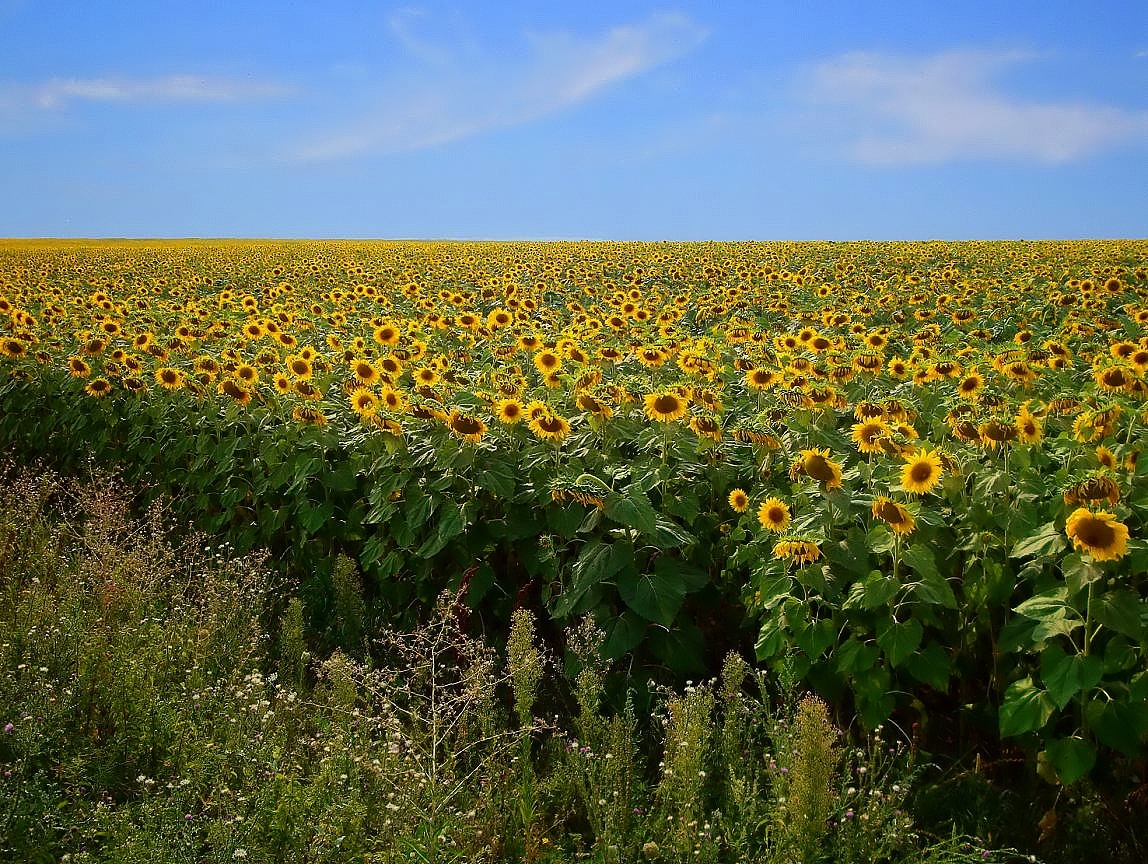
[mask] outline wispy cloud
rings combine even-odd
[[[73,101],[105,102],[193,102],[216,103],[275,98],[288,94],[288,88],[269,82],[212,78],[183,74],[155,78],[56,78],[31,88],[30,95],[33,102],[42,109],[60,108]]]
[[[871,53],[852,53],[813,66],[806,81],[804,96],[813,115],[843,144],[852,158],[866,163],[932,163],[976,159],[1029,159],[1052,163],[1074,160],[1122,143],[1148,140],[1148,111],[1081,102],[1052,102],[1029,100],[1005,93],[995,80],[1005,70],[1041,58],[1028,52],[956,51],[920,58],[903,58]]]
[[[523,50],[516,56],[476,57],[473,45],[459,52],[416,35],[412,28],[418,16],[408,11],[391,19],[391,29],[418,67],[417,74],[381,83],[373,95],[372,105],[359,116],[316,136],[290,154],[299,161],[333,160],[371,153],[413,151],[529,123],[591,99],[605,89],[665,63],[695,48],[707,36],[704,29],[681,15],[660,15],[639,24],[616,27],[589,39],[567,34],[527,34]]]

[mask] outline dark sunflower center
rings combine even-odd
[[[835,475],[831,465],[821,454],[812,454],[806,457],[804,468],[807,474],[821,482],[828,482],[834,479]]]
[[[482,429],[480,422],[477,419],[465,416],[456,417],[452,425],[454,430],[458,433],[464,435],[472,435],[480,433]]]
[[[894,502],[886,501],[879,506],[878,515],[882,520],[891,525],[896,525],[904,522],[904,515],[902,510]]]
[[[542,417],[537,421],[539,427],[545,432],[550,434],[562,431],[563,427],[561,419],[556,417]]]
[[[1080,522],[1077,527],[1077,536],[1085,546],[1098,549],[1107,548],[1115,543],[1116,533],[1112,526],[1106,521],[1095,517],[1089,517]]]
[[[910,471],[910,477],[914,482],[919,484],[929,482],[933,476],[933,466],[927,462],[921,461],[913,465]]]
[[[673,414],[679,411],[681,406],[678,398],[670,394],[663,394],[656,398],[653,405],[655,412],[664,415],[668,415]]]

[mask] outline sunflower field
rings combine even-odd
[[[523,605],[560,625],[590,614],[607,631],[606,652],[668,676],[714,675],[728,649],[747,644],[761,664],[802,682],[868,729],[891,720],[953,747],[997,737],[1016,744],[1049,776],[1070,784],[1113,756],[1144,758],[1148,732],[1148,459],[1139,460],[1148,427],[1148,243],[1141,241],[966,243],[744,243],[58,242],[6,241],[0,247],[0,440],[10,455],[72,471],[114,466],[192,523],[243,549],[266,548],[296,580],[314,626],[334,632],[337,616],[331,564],[340,553],[356,559],[372,609],[394,621],[420,613],[446,587],[464,590],[481,625],[495,629]]]

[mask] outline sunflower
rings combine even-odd
[[[351,370],[357,382],[362,385],[372,385],[377,383],[381,377],[379,370],[369,361],[365,359],[359,359],[351,362]]]
[[[220,394],[229,396],[237,403],[245,405],[251,401],[251,393],[240,381],[230,378],[225,378],[217,385],[217,390]]]
[[[496,418],[502,423],[509,425],[516,424],[522,420],[525,414],[525,408],[520,401],[514,398],[504,398],[496,403],[494,407]]]
[[[293,355],[287,359],[287,369],[296,380],[308,380],[312,377],[313,369],[311,362],[303,357],[297,355]]]
[[[1111,477],[1101,472],[1067,487],[1063,493],[1063,499],[1066,504],[1079,505],[1106,500],[1113,506],[1119,501],[1120,491],[1118,483]]]
[[[68,362],[70,374],[75,378],[87,378],[91,373],[91,368],[81,357],[71,357]]]
[[[689,423],[689,428],[700,438],[714,442],[721,442],[723,435],[723,431],[719,417],[707,415],[700,415],[692,417]]]
[[[976,401],[979,397],[985,383],[983,376],[974,368],[967,373],[957,386],[957,395],[961,398],[970,401]]]
[[[748,508],[750,499],[745,491],[740,488],[735,488],[729,494],[727,499],[730,507],[737,513],[744,513]]]
[[[259,376],[258,370],[253,366],[249,364],[240,364],[233,372],[234,377],[246,387],[250,387],[257,383]]]
[[[915,531],[915,520],[911,513],[902,505],[884,496],[878,496],[873,502],[871,509],[873,516],[888,525],[897,534],[903,536]]]
[[[389,386],[384,386],[379,393],[380,404],[388,411],[392,413],[404,413],[407,409],[407,403],[402,393]]]
[[[1124,365],[1115,365],[1095,371],[1094,380],[1104,390],[1110,392],[1120,392],[1128,389],[1135,377],[1132,369]]]
[[[821,557],[821,551],[816,541],[808,539],[790,539],[778,541],[772,550],[775,557],[785,560],[792,560],[800,566],[811,563]]]
[[[921,448],[908,457],[901,473],[901,485],[908,492],[916,494],[928,494],[940,483],[942,475],[942,466],[940,457],[937,452]]]
[[[772,370],[761,368],[753,368],[746,372],[745,379],[747,386],[751,389],[757,391],[763,391],[769,388],[778,381],[778,374]]]
[[[1033,415],[1027,407],[1023,407],[1017,416],[1016,425],[1018,433],[1018,439],[1023,443],[1028,444],[1039,443],[1043,436],[1043,430],[1039,419]]]
[[[600,401],[588,392],[583,391],[578,394],[576,399],[576,403],[581,410],[587,412],[593,417],[599,420],[605,420],[610,419],[613,415],[613,409],[607,404]]]
[[[95,398],[102,398],[108,394],[111,390],[111,385],[107,378],[99,377],[93,379],[86,385],[85,390],[89,395]]]
[[[374,416],[378,409],[379,403],[379,398],[372,391],[365,387],[357,387],[350,396],[350,402],[353,409],[360,417],[366,419]]]
[[[861,453],[868,454],[881,452],[882,448],[879,440],[890,433],[890,428],[882,419],[876,418],[852,425],[852,439]]]
[[[561,442],[570,432],[570,424],[564,417],[547,412],[531,419],[529,423],[529,428],[538,438],[556,443]]]
[[[644,400],[645,412],[649,419],[662,422],[674,422],[685,416],[687,407],[687,401],[673,391],[663,391],[661,392],[647,395]]]
[[[281,394],[285,394],[292,391],[292,383],[286,374],[278,373],[273,376],[273,386],[276,391]]]
[[[373,335],[374,341],[380,345],[393,346],[398,343],[401,335],[399,328],[393,324],[386,323],[375,328]]]
[[[1129,533],[1126,525],[1116,520],[1115,515],[1104,511],[1093,511],[1082,507],[1073,512],[1066,521],[1066,533],[1076,547],[1099,561],[1116,560],[1127,554],[1127,545]]]
[[[547,376],[556,372],[562,366],[562,361],[559,355],[553,351],[549,350],[543,350],[536,353],[533,357],[533,361],[540,374]]]
[[[454,409],[450,414],[447,425],[453,434],[465,441],[479,443],[487,431],[487,426],[482,420]]]
[[[1096,448],[1095,455],[1100,466],[1109,470],[1116,470],[1118,459],[1111,449],[1104,445],[1101,445]]]
[[[183,387],[185,379],[183,372],[177,369],[170,367],[161,367],[155,370],[154,376],[157,383],[166,390],[177,390]]]
[[[415,371],[414,376],[414,380],[419,386],[428,387],[433,387],[439,380],[439,375],[434,369],[428,366],[424,366]]]
[[[791,514],[787,505],[775,497],[770,497],[759,506],[757,516],[762,528],[770,532],[780,534],[789,526],[791,519]]]
[[[791,466],[790,475],[795,478],[802,475],[811,477],[820,483],[824,491],[828,491],[842,487],[842,470],[840,464],[829,458],[829,450],[814,448],[800,451],[799,459]]]

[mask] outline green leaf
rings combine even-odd
[[[546,507],[545,511],[546,521],[551,531],[566,540],[574,537],[585,520],[586,514],[585,508],[577,502],[569,502],[562,504],[552,504]]]
[[[1041,653],[1040,662],[1041,680],[1058,708],[1063,709],[1078,692],[1090,690],[1098,684],[1103,674],[1103,662],[1099,657],[1076,654],[1066,654],[1058,644],[1052,644]]]
[[[900,590],[901,586],[898,580],[892,576],[876,573],[868,578],[864,584],[864,591],[861,602],[862,608],[867,609],[885,608]]]
[[[1035,532],[1017,542],[1013,547],[1010,553],[1011,558],[1022,558],[1036,556],[1046,556],[1054,554],[1065,548],[1067,541],[1065,534],[1057,529],[1055,520],[1044,525]]]
[[[847,674],[865,673],[874,666],[880,655],[880,650],[876,645],[865,642],[853,636],[840,645],[834,655],[837,669],[841,672]]]
[[[835,641],[838,629],[832,619],[821,619],[811,624],[795,629],[795,643],[811,659],[815,660]]]
[[[1128,590],[1114,590],[1093,598],[1091,609],[1095,622],[1139,642],[1144,631],[1142,616],[1146,607],[1139,594]]]
[[[617,659],[633,650],[641,641],[649,625],[647,621],[632,611],[627,610],[615,618],[613,622],[608,628],[602,650],[607,659]]]
[[[623,572],[617,583],[619,592],[627,606],[647,620],[670,627],[680,608],[686,593],[686,586],[680,576],[639,573],[631,570]]]
[[[443,506],[433,535],[425,541],[415,554],[419,557],[425,559],[431,558],[444,548],[452,540],[464,531],[466,526],[462,510],[456,504],[450,503]]]
[[[923,543],[917,542],[905,549],[901,559],[922,579],[931,577],[938,580],[941,576],[937,567],[935,558],[931,549]]]
[[[907,667],[911,675],[916,679],[929,685],[939,691],[947,691],[953,670],[952,665],[951,653],[940,645],[931,641],[924,649],[916,652],[909,658]]]
[[[617,522],[637,530],[643,534],[653,534],[657,526],[658,515],[646,495],[638,487],[632,487],[627,494],[610,493],[605,500],[605,512],[607,516]]]
[[[876,641],[888,659],[891,666],[897,667],[907,660],[920,644],[923,636],[923,628],[920,622],[913,619],[905,622],[885,621],[877,626]]]
[[[655,573],[661,578],[678,580],[684,585],[687,593],[697,591],[709,584],[710,578],[708,573],[696,566],[671,555],[666,554],[658,556],[654,562]]]
[[[1037,594],[1015,607],[1014,611],[1029,618],[1040,620],[1045,618],[1052,617],[1059,613],[1063,613],[1066,607],[1066,591],[1062,588],[1059,588]]]
[[[1142,701],[1126,702],[1094,700],[1086,706],[1085,717],[1089,726],[1100,742],[1116,749],[1128,756],[1135,756],[1141,749],[1145,734],[1148,733],[1148,703]]]
[[[627,540],[610,543],[595,541],[585,547],[572,568],[572,580],[570,586],[564,589],[555,607],[554,613],[555,617],[562,618],[570,614],[588,591],[601,582],[612,578],[622,570],[633,565],[633,547]]]
[[[332,514],[334,509],[332,502],[324,502],[318,506],[305,499],[300,503],[297,513],[298,522],[305,530],[308,535],[315,535]]]
[[[1063,785],[1069,785],[1086,776],[1094,766],[1096,758],[1096,749],[1094,744],[1081,738],[1074,737],[1050,741],[1046,746],[1045,754]]]
[[[502,462],[493,462],[484,469],[479,471],[476,479],[477,485],[490,492],[497,498],[508,499],[513,496],[515,488],[514,474],[510,466]]]
[[[999,721],[1000,733],[1002,737],[1016,736],[1042,728],[1051,716],[1055,709],[1053,701],[1046,691],[1036,687],[1031,678],[1025,678],[1011,684],[1006,691],[999,712]]]

